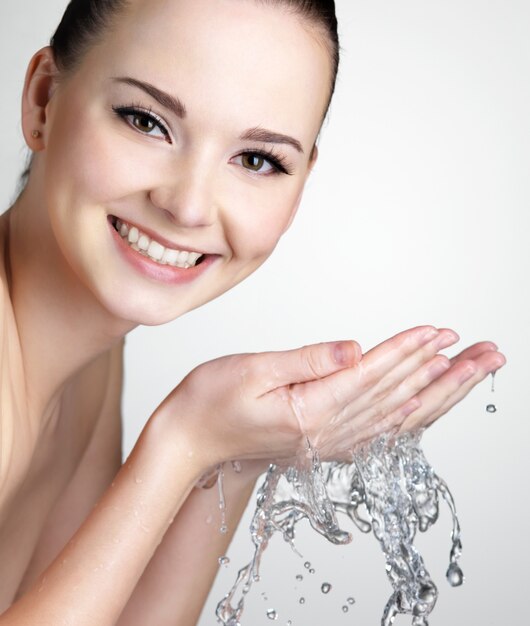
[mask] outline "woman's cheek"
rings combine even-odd
[[[231,204],[233,210],[229,209],[226,203],[224,212],[227,217],[225,225],[225,231],[232,242],[232,248],[237,243],[238,252],[243,256],[247,257],[264,258],[268,257],[289,225],[298,205],[300,194],[299,187],[287,189],[278,184],[274,190],[271,185],[264,184],[262,189],[253,189],[252,193],[242,194],[233,194]]]

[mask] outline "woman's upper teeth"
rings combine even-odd
[[[129,244],[136,250],[148,256],[153,260],[161,264],[183,268],[187,268],[195,266],[199,258],[203,256],[201,253],[195,252],[183,251],[167,248],[141,231],[136,227],[117,219],[116,223],[116,227],[122,238],[127,240]]]

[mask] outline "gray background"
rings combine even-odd
[[[492,396],[486,381],[424,435],[424,449],[435,468],[451,485],[463,525],[465,586],[452,590],[443,582],[449,547],[449,518],[445,513],[434,531],[418,541],[441,592],[431,625],[524,623],[527,603],[526,575],[529,559],[527,486],[529,430],[529,329],[530,115],[530,3],[526,0],[390,0],[337,0],[343,51],[342,67],[331,114],[321,137],[321,158],[308,185],[299,216],[271,259],[256,275],[220,299],[165,327],[136,329],[127,340],[124,406],[126,454],[153,410],[193,365],[224,353],[291,348],[315,341],[354,337],[366,348],[407,327],[427,323],[455,328],[465,345],[483,339],[495,340],[508,357],[509,364],[498,376],[494,398],[499,410],[492,416],[484,411]],[[302,561],[281,541],[274,542],[264,559],[263,581],[250,596],[243,625],[267,624],[266,608],[279,610],[278,622],[316,626],[322,624],[378,624],[389,590],[381,557],[372,537],[360,537],[348,548],[335,548],[305,529],[300,535],[300,549],[317,570],[301,584],[295,583],[295,574],[303,571]],[[45,45],[66,4],[65,0],[20,0],[15,4],[3,1],[0,8],[2,159],[0,206],[8,208],[25,155],[20,129],[19,99],[26,65],[34,51]],[[230,549],[232,564],[221,572],[200,624],[214,624],[213,607],[232,583],[238,567],[251,558],[246,520]],[[349,594],[358,601],[346,616],[340,609]],[[325,579],[335,586],[326,597],[317,590]],[[296,602],[301,594],[308,599],[303,607]]]

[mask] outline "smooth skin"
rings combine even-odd
[[[272,459],[286,462],[303,450],[308,435],[324,459],[345,459],[354,446],[381,432],[425,428],[506,361],[492,342],[477,343],[450,360],[439,352],[459,340],[454,331],[424,326],[407,330],[364,353],[354,340],[324,343],[284,352],[227,356],[204,364],[192,371],[154,410],[126,462],[121,465],[121,400],[124,336],[139,324],[163,324],[229,290],[263,263],[292,221],[319,151],[313,150],[327,101],[331,63],[320,33],[298,17],[279,8],[244,0],[135,0],[111,33],[89,51],[72,76],[58,76],[49,48],[38,51],[29,64],[23,95],[23,133],[35,157],[27,190],[0,220],[1,351],[0,572],[2,578],[0,626],[36,624],[88,626],[195,625],[219,565],[260,472]],[[207,252],[214,261],[192,281],[170,285],[145,276],[122,258],[110,234],[108,215],[148,228],[181,248]],[[214,466],[236,458],[244,465],[239,475],[226,464],[227,535],[218,532],[216,491],[194,488],[198,480]],[[139,87],[115,77],[132,77],[180,99],[187,115],[177,115]],[[269,129],[297,140],[300,149],[279,140],[273,144],[248,138],[248,129]],[[256,159],[256,152],[272,148],[290,171],[277,173],[270,161]],[[143,114],[118,116],[117,107],[141,107]],[[145,110],[156,116],[157,125],[146,125]]]

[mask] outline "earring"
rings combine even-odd
[[[41,137],[41,132],[38,130],[33,130],[32,133],[32,137],[36,139]]]

